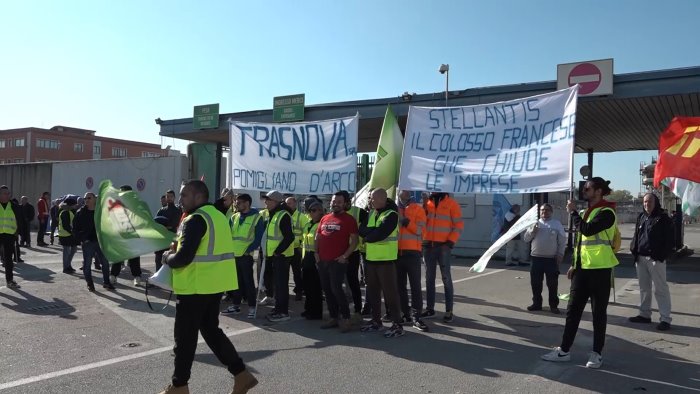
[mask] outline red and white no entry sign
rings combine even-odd
[[[613,94],[613,59],[604,59],[600,60],[587,61],[557,65],[557,89],[559,90],[568,88],[577,84],[579,85],[578,96],[592,96],[609,95]]]
[[[602,75],[601,70],[596,65],[589,63],[582,63],[573,68],[568,75],[568,85],[573,86],[578,83],[579,84],[580,94],[585,95],[589,94],[595,91],[601,83]]]

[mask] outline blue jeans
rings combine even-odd
[[[109,276],[110,272],[109,264],[103,254],[97,241],[87,241],[82,243],[83,263],[83,271],[85,280],[89,285],[94,283],[93,282],[91,271],[91,264],[93,257],[101,266],[103,277],[103,284],[109,284],[110,282]]]
[[[441,273],[445,296],[445,303],[446,311],[453,311],[453,299],[454,293],[453,284],[451,276],[451,249],[445,245],[438,245],[434,246],[424,246],[423,253],[426,265],[426,285],[427,289],[426,300],[426,310],[435,310],[435,291],[436,269],[439,264]]]
[[[64,245],[63,248],[63,270],[67,270],[72,269],[71,264],[73,258],[77,251],[77,246],[74,245],[70,246]]]

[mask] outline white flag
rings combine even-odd
[[[492,256],[509,241],[513,239],[515,236],[534,224],[538,221],[538,205],[534,205],[504,234],[490,247],[470,269],[470,272],[480,273],[484,271]]]

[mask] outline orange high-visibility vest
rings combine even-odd
[[[425,241],[438,242],[445,242],[450,241],[456,244],[463,229],[462,213],[459,204],[449,196],[445,196],[436,207],[432,199],[429,199],[425,204],[427,223],[423,236]]]
[[[422,207],[418,204],[412,202],[405,208],[399,208],[399,215],[400,221],[404,218],[409,218],[409,225],[405,227],[400,225],[399,230],[399,239],[398,244],[399,250],[406,250],[421,251],[423,236],[423,231],[426,225],[426,214]]]

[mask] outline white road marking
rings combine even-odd
[[[684,389],[692,391],[700,392],[700,389],[698,388],[691,387],[680,385],[673,383],[650,379],[614,372],[606,370],[599,370],[599,372],[605,373],[618,376],[635,380],[643,381],[672,387],[677,388]]]
[[[62,376],[78,373],[93,369],[115,364],[166,352],[172,350],[174,346],[166,346],[142,352],[101,361],[74,367],[58,371],[48,373],[0,384],[0,390],[11,388],[46,380]],[[224,332],[227,337],[239,335],[263,329],[256,326],[230,332]],[[200,338],[199,343],[204,343],[204,340]]]

